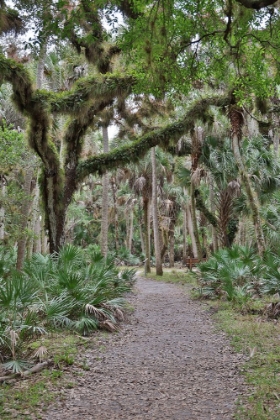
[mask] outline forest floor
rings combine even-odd
[[[247,392],[240,371],[245,357],[233,351],[224,333],[217,331],[207,305],[200,301],[191,300],[185,287],[148,279],[138,278],[135,292],[129,296],[129,300],[135,309],[123,326],[120,333],[102,336],[98,343],[104,347],[104,352],[96,352],[89,349],[79,357],[86,369],[74,367],[67,372],[69,385],[59,392],[53,402],[36,416],[31,414],[23,418],[51,420],[65,419],[78,420],[115,420],[119,419],[130,420],[163,420],[167,419],[178,420],[233,420],[237,402]]]

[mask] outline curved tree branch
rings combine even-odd
[[[170,143],[175,143],[179,140],[181,136],[188,132],[192,128],[195,121],[200,118],[203,118],[210,106],[224,107],[230,104],[230,94],[229,96],[225,96],[205,98],[198,101],[193,105],[187,113],[184,118],[159,130],[155,130],[141,137],[130,144],[116,149],[108,153],[96,156],[79,163],[77,170],[78,181],[81,181],[90,174],[95,173],[103,174],[105,171],[125,165],[129,163],[139,161],[146,153],[149,149],[157,145],[164,147],[168,147]]]

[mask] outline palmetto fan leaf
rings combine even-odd
[[[70,299],[70,298],[65,292],[59,296],[51,298],[51,299],[41,303],[41,307],[40,309],[45,319],[44,323],[54,326],[54,327],[69,326],[71,325],[70,315],[73,310],[75,303],[74,299]]]
[[[82,254],[81,249],[71,244],[68,244],[64,246],[56,257],[57,258],[58,266],[60,267],[62,266],[67,267],[70,265],[75,269],[80,267],[83,262]]]
[[[92,317],[86,316],[82,316],[74,321],[73,321],[72,325],[73,329],[77,331],[86,336],[87,335],[91,332],[95,330],[99,327],[99,323],[94,319]]]
[[[21,373],[25,370],[26,370],[30,367],[30,363],[26,362],[28,361],[18,359],[20,360],[11,360],[7,362],[6,362],[2,365],[5,370],[8,370],[12,372],[13,373]]]
[[[15,355],[20,352],[20,346],[16,342],[12,345],[9,331],[12,329],[17,335],[19,343],[46,333],[48,329],[59,329],[63,328],[74,329],[85,335],[98,328],[104,328],[111,331],[117,330],[117,322],[122,321],[124,317],[122,310],[124,302],[120,297],[122,293],[129,290],[133,282],[135,271],[130,269],[119,272],[114,265],[113,257],[105,259],[100,253],[100,249],[93,246],[86,250],[70,246],[61,249],[61,254],[48,255],[44,257],[39,254],[35,255],[25,264],[22,272],[11,272],[9,277],[0,279],[0,351],[16,360]],[[8,365],[9,369],[20,369],[15,365]]]

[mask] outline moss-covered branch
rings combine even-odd
[[[135,83],[135,79],[130,76],[123,76],[115,74],[108,76],[95,76],[86,78],[81,80],[76,83],[74,88],[71,91],[60,94],[55,94],[51,93],[50,98],[50,104],[52,112],[75,114],[78,112],[83,112],[85,108],[88,108],[88,102],[93,100],[97,101],[104,100],[111,100],[120,95],[129,94],[134,83]]]
[[[202,118],[211,106],[223,107],[229,105],[230,101],[230,96],[215,96],[197,101],[180,121],[169,125],[161,129],[153,131],[141,137],[130,144],[121,147],[114,150],[109,153],[99,155],[82,162],[78,166],[77,173],[79,181],[83,180],[87,176],[92,173],[97,173],[102,174],[107,170],[116,168],[130,163],[139,161],[146,153],[151,148],[158,145],[167,148],[171,143],[175,143],[186,133],[192,128],[195,121]]]

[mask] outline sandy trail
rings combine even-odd
[[[139,278],[136,285],[137,293],[130,300],[136,310],[119,334],[113,334],[106,345],[106,350],[100,359],[92,350],[83,355],[90,369],[74,379],[76,383],[73,389],[66,390],[63,397],[41,417],[47,420],[67,419],[76,420],[115,420],[120,419],[131,420],[163,420],[167,419],[178,420],[226,420],[233,419],[236,398],[244,391],[243,380],[239,373],[242,356],[233,352],[224,334],[216,332],[213,322],[203,303],[191,300],[186,293],[186,289],[180,286]]]

